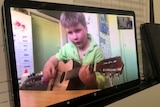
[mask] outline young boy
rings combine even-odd
[[[85,85],[87,89],[96,88],[105,88],[106,86],[106,78],[98,72],[93,72],[92,74],[89,70],[89,64],[93,64],[96,62],[98,62],[104,59],[104,56],[102,51],[100,48],[92,38],[90,34],[88,34],[87,26],[86,23],[85,18],[83,14],[78,12],[63,12],[60,17],[60,21],[62,25],[65,29],[67,35],[71,42],[70,42],[66,44],[61,48],[57,54],[49,58],[49,59],[46,63],[43,70],[43,74],[44,80],[48,80],[55,77],[56,70],[55,69],[57,65],[60,60],[69,60],[71,59],[82,64],[82,66],[80,70],[78,75],[80,79]]]

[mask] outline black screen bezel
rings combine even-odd
[[[135,14],[133,11],[121,10],[115,9],[103,8],[84,6],[72,5],[66,4],[52,3],[46,2],[28,1],[14,0],[16,1],[10,0],[5,0],[3,6],[2,12],[3,14],[4,29],[5,35],[5,39],[7,46],[8,56],[9,66],[10,64],[9,70],[11,73],[13,90],[14,98],[14,102],[16,107],[19,107],[20,105],[19,91],[18,82],[17,72],[12,72],[15,71],[16,71],[16,66],[14,46],[12,32],[11,20],[10,13],[10,7],[26,8],[39,9],[57,10],[66,11],[73,11],[86,12],[101,13],[105,14],[106,13],[121,15],[130,15],[134,16],[134,24],[136,27],[135,20]],[[70,99],[67,101],[62,102],[54,105],[54,106],[77,106],[82,105],[101,99],[112,96],[116,95],[116,94],[124,92],[139,86],[140,84],[140,77],[138,74],[139,78],[137,79],[132,81],[116,86],[92,93],[79,97],[72,99]],[[139,70],[138,55],[138,50],[135,51],[137,51],[137,62],[138,68]],[[136,37],[136,28],[135,30],[135,39]],[[70,101],[70,104],[68,105],[68,101]],[[136,48],[137,50],[137,42],[136,44]],[[95,94],[96,92],[96,96]]]

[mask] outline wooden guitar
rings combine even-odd
[[[84,84],[79,80],[78,73],[80,69],[81,65],[80,64],[75,62],[72,60],[71,60],[66,63],[65,63],[62,61],[61,60],[58,64],[56,78],[50,80],[48,86],[48,90],[58,90],[60,91],[68,89],[78,89],[80,88],[77,86],[83,87]],[[114,78],[114,75],[118,75],[119,76],[122,72],[124,64],[123,63],[120,56],[116,57],[110,58],[109,59],[105,59],[97,63],[93,64],[90,65],[90,72],[99,72],[106,76],[107,77],[108,75],[111,80]],[[69,88],[68,88],[68,86],[70,84],[71,87]],[[72,81],[72,83],[69,83],[70,82],[71,79]],[[76,87],[78,88],[75,88]]]

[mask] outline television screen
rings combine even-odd
[[[4,37],[7,45],[9,69],[11,73],[15,104],[19,106],[27,105],[32,106],[28,103],[24,103],[34,98],[34,106],[41,102],[45,102],[44,106],[55,105],[67,106],[65,105],[73,106],[82,105],[105,97],[109,97],[114,95],[136,87],[140,84],[139,73],[137,49],[135,22],[135,15],[133,11],[120,10],[104,8],[93,7],[64,4],[30,1],[12,1],[8,0],[4,2],[3,9],[3,18],[5,35]],[[40,97],[35,98],[37,93]],[[51,96],[44,96],[49,95]]]

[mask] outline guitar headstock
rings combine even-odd
[[[114,57],[107,59],[105,59],[101,61],[96,64],[96,69],[95,70],[102,73],[106,75],[109,74],[114,74],[118,73],[116,74],[121,74],[123,69],[124,64],[123,63],[120,56],[116,56],[118,57]]]

